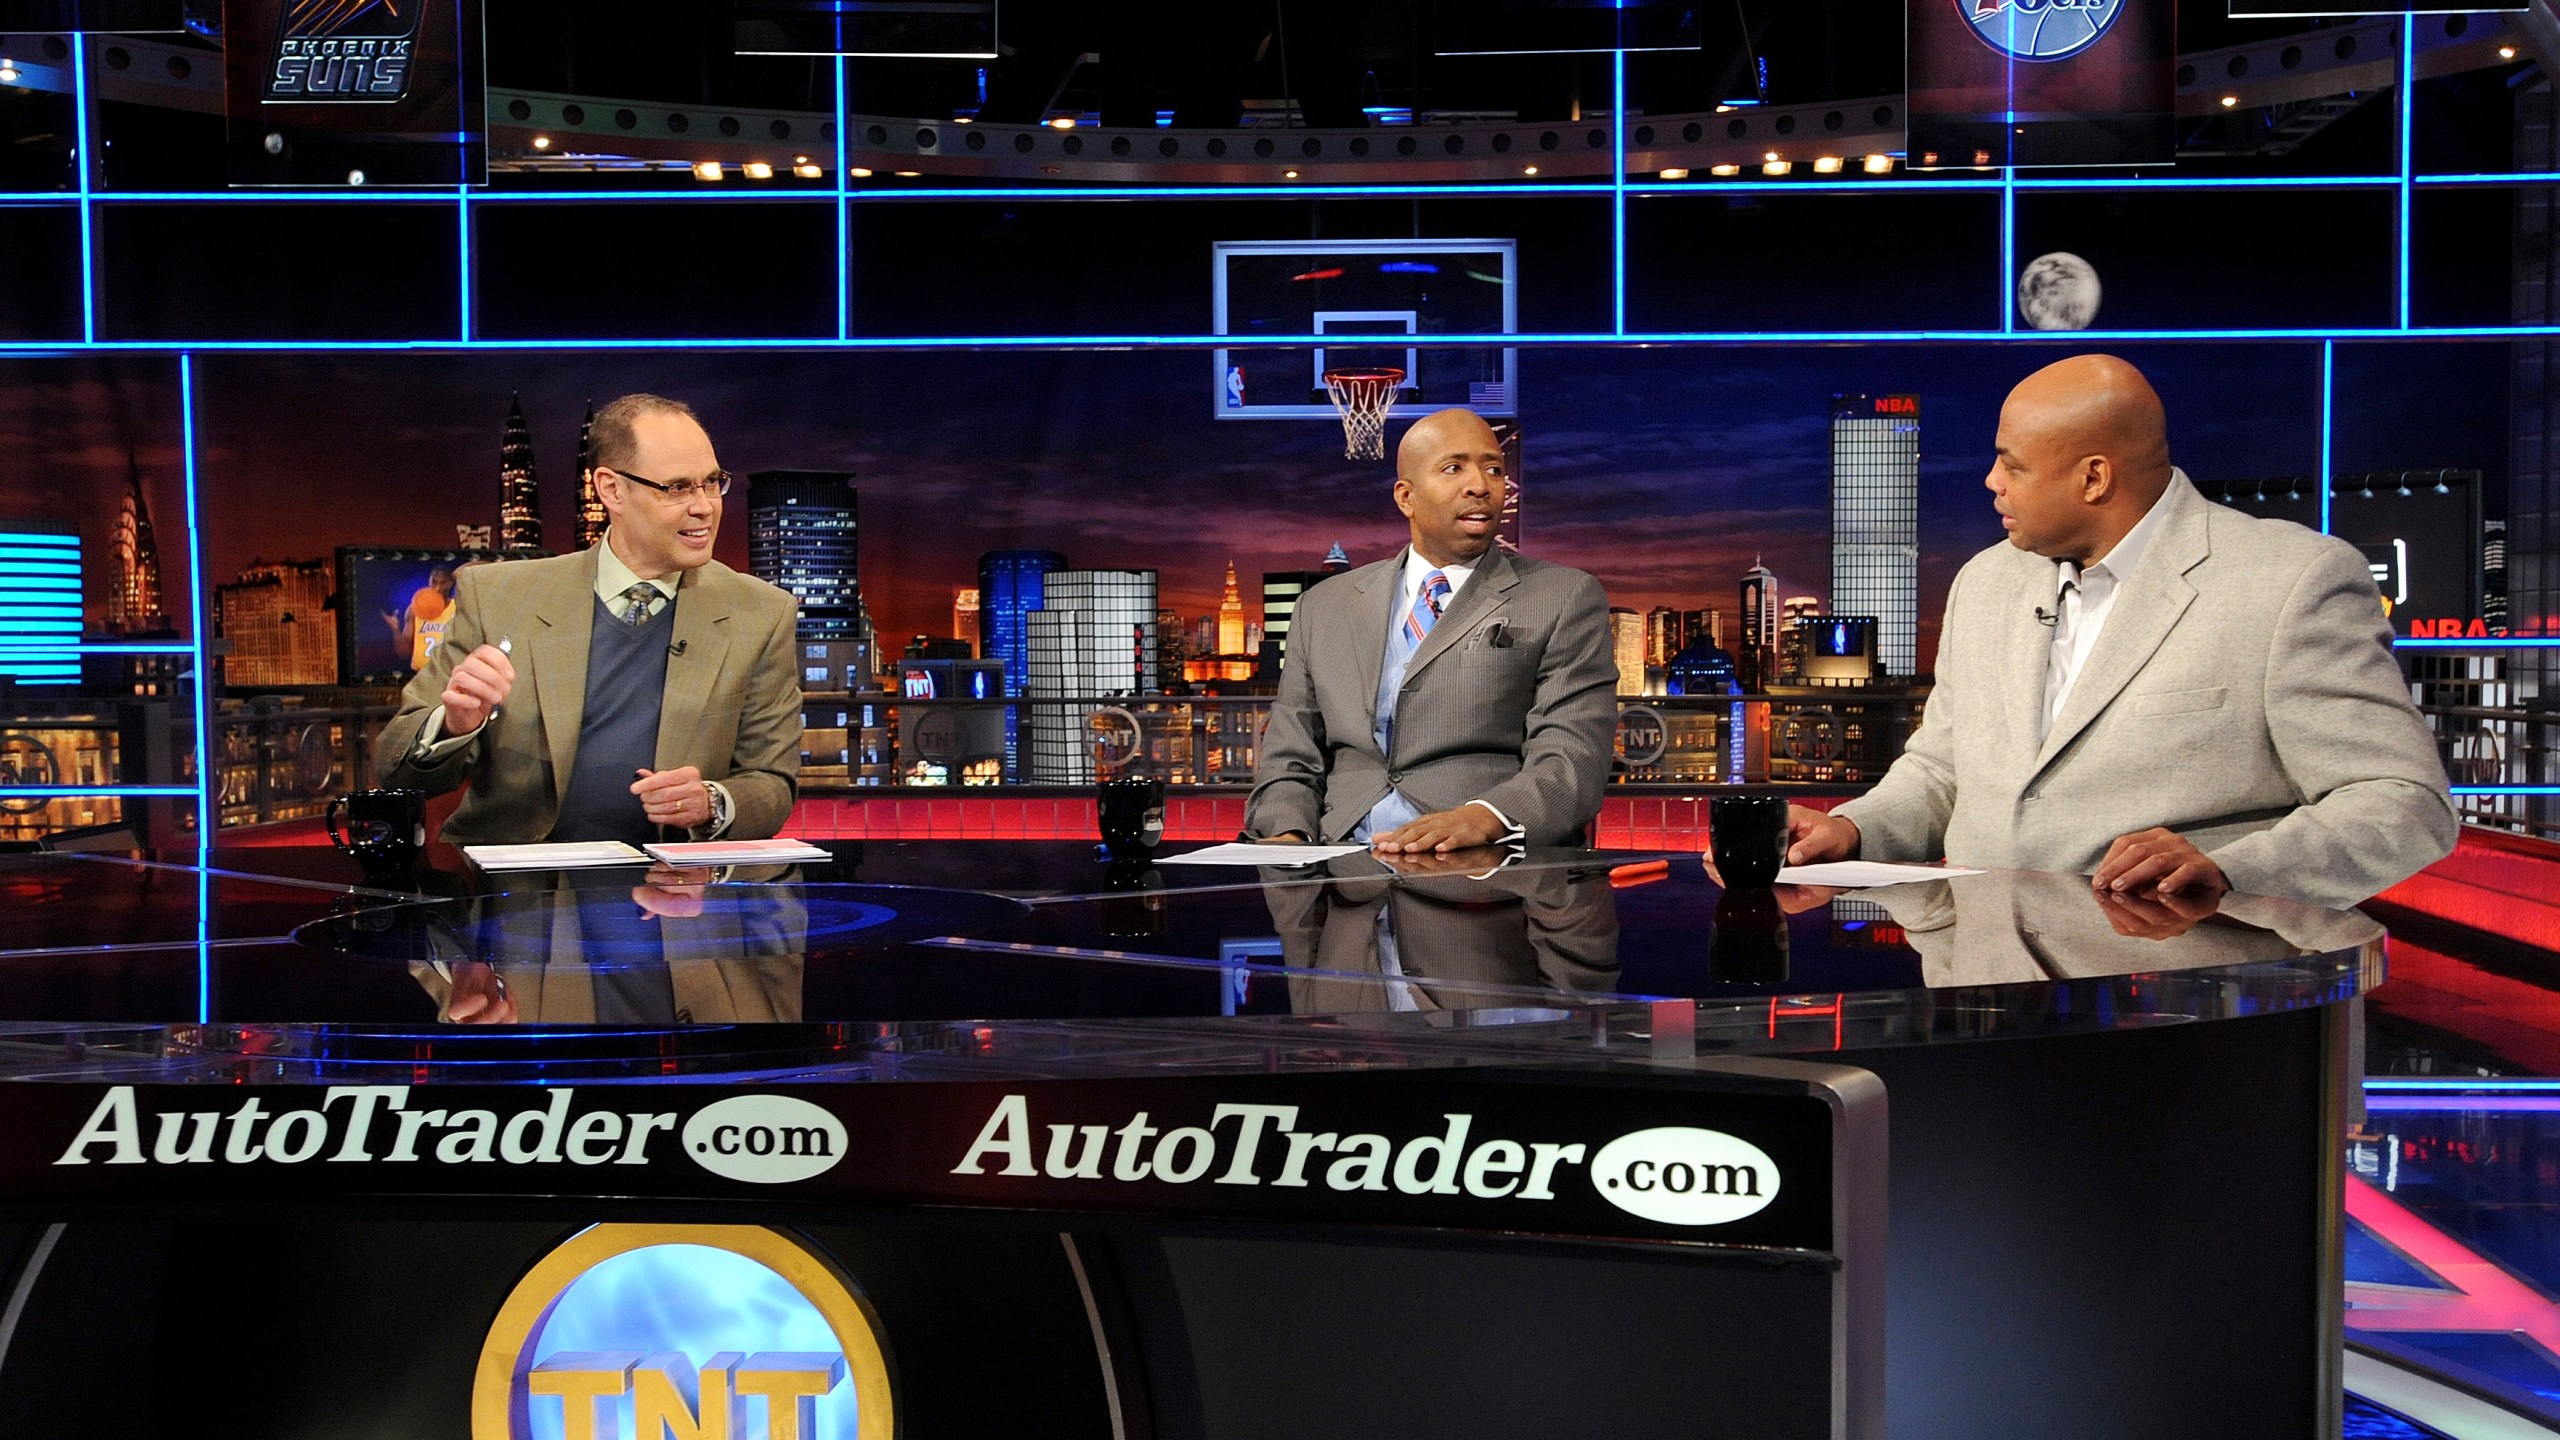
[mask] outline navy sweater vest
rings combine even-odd
[[[660,714],[676,606],[672,602],[637,628],[624,623],[598,599],[592,623],[583,712],[571,778],[550,841],[621,840],[638,846],[659,839],[658,827],[648,821],[639,798],[629,792],[640,767],[655,767]]]

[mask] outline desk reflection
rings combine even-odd
[[[1329,883],[1282,885],[1271,882],[1305,880],[1308,870],[1264,871],[1264,897],[1290,970],[1290,1007],[1299,1015],[1482,1007],[1485,985],[1582,994],[1612,991],[1620,978],[1618,918],[1605,867],[1510,869],[1499,850],[1383,860],[1372,854],[1342,856],[1322,867]],[[1463,987],[1464,1000],[1444,1007],[1433,982]]]
[[[2215,967],[2381,945],[2385,933],[2378,923],[2356,911],[2332,911],[2252,896],[2123,896],[2095,892],[2085,877],[2037,872],[1991,872],[1944,881],[1928,881],[1857,892],[1892,916],[1921,960],[1923,982],[1931,988],[2022,983]],[[1818,892],[1796,890],[1781,897],[1792,910]]]
[[[630,870],[591,870],[533,874],[507,894],[476,897],[461,911],[422,919],[427,958],[409,962],[409,973],[436,1003],[438,1020],[456,1025],[799,1022],[802,1018],[808,918],[797,866],[737,867],[720,872],[655,865],[635,882]]]

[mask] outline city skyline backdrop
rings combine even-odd
[[[851,469],[862,500],[862,587],[886,646],[951,630],[952,591],[973,585],[984,549],[1055,548],[1079,568],[1155,568],[1163,606],[1187,617],[1215,613],[1231,561],[1257,621],[1261,572],[1312,569],[1335,542],[1364,564],[1404,542],[1387,463],[1345,461],[1334,423],[1213,420],[1204,356],[1172,352],[489,356],[210,356],[195,362],[200,501],[207,592],[257,561],[324,558],[339,544],[450,547],[456,525],[498,522],[500,441],[512,396],[522,403],[535,451],[543,537],[556,550],[575,544],[577,427],[589,401],[643,388],[689,400],[701,412],[728,469]],[[1828,405],[1837,391],[1921,396],[1919,657],[1925,670],[1947,581],[1966,557],[2000,537],[1980,482],[2004,391],[2049,354],[1987,347],[1724,350],[1532,351],[1522,356],[1523,550],[1597,573],[1617,607],[1732,608],[1743,569],[1765,559],[1785,595],[1828,596],[1830,561]],[[0,448],[44,480],[0,495],[0,520],[77,525],[83,536],[91,612],[103,613],[114,521],[131,454],[155,510],[171,609],[184,627],[183,507],[174,362],[86,359],[9,362],[0,373]],[[2505,347],[2427,346],[2424,392],[2404,384],[2418,346],[2340,347],[2333,471],[2461,464],[2487,472],[2491,514],[2499,513],[2506,465]],[[2201,479],[2311,473],[2318,461],[2316,346],[2149,346],[2128,351],[2164,391],[2178,460]],[[744,487],[729,498],[719,558],[746,570]]]

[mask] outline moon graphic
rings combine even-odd
[[[2088,262],[2069,252],[2054,252],[2037,257],[2024,268],[2016,285],[2019,313],[2032,329],[2043,331],[2086,329],[2094,320],[2101,304],[2101,285],[2097,273]]]

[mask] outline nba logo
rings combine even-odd
[[[1230,408],[1241,408],[1244,404],[1244,373],[1241,366],[1230,366],[1226,372],[1224,389],[1226,405]]]
[[[2027,61],[2054,61],[2074,56],[2094,44],[2111,29],[2128,0],[1953,0],[1979,39],[2004,55]]]

